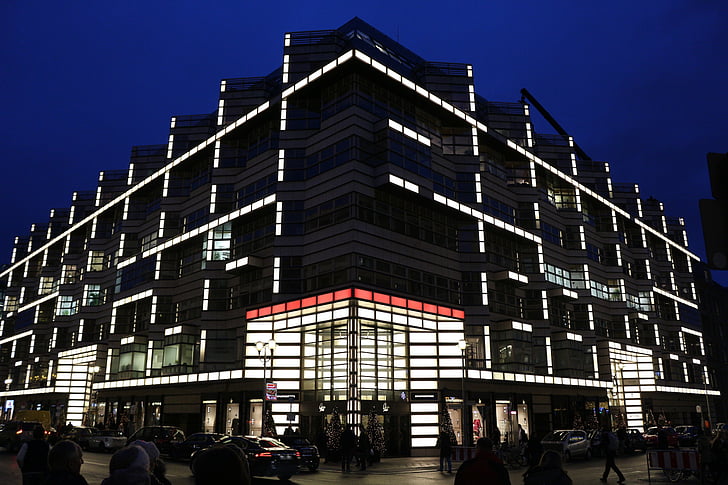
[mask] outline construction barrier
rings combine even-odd
[[[700,470],[700,460],[699,453],[695,450],[651,450],[646,452],[648,471],[648,479],[651,484],[650,470],[663,470],[667,475],[671,472],[684,472],[681,474],[687,476],[692,472],[696,472]]]
[[[471,458],[474,458],[476,453],[476,448],[472,447],[454,446],[452,449],[452,457],[453,461],[464,461]]]

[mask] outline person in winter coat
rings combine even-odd
[[[156,445],[152,442],[140,440],[136,440],[130,444],[133,445],[138,446],[145,450],[149,458],[151,481],[152,485],[171,485],[170,481],[166,478],[166,465],[160,458],[160,452]]]
[[[80,472],[83,461],[83,452],[78,444],[69,440],[63,440],[55,444],[51,449],[48,456],[49,468],[49,475],[44,485],[89,485]]]
[[[366,431],[362,424],[360,426],[360,434],[358,439],[358,443],[357,452],[359,460],[359,466],[362,471],[366,470],[370,454],[371,446],[370,440]]]
[[[542,456],[543,452],[543,447],[540,440],[535,433],[532,433],[527,442],[525,452],[528,459],[528,467],[534,467],[538,465]]]
[[[476,445],[476,454],[475,458],[464,461],[458,469],[455,479],[454,485],[479,485],[483,484],[494,485],[511,485],[509,475],[503,463],[493,452],[493,443],[489,438],[485,437],[479,439]]]
[[[606,482],[609,474],[610,470],[614,470],[618,476],[618,483],[624,483],[625,479],[624,475],[617,466],[615,462],[615,459],[619,444],[618,437],[606,427],[602,430],[601,441],[604,447],[604,451],[606,456],[605,467],[602,477],[599,479],[603,482]]]
[[[357,446],[357,438],[352,429],[352,425],[347,425],[345,430],[340,437],[341,459],[341,472],[350,472],[351,462],[352,458]]]
[[[45,439],[45,431],[40,425],[34,428],[32,433],[33,439],[23,444],[17,455],[16,459],[22,472],[23,485],[43,485],[49,472],[48,458],[50,449],[50,445]]]
[[[527,471],[524,475],[524,485],[572,485],[573,483],[569,476],[562,468],[562,459],[559,453],[550,450],[543,453],[538,465]]]
[[[439,471],[443,471],[445,462],[447,463],[447,468],[448,473],[452,473],[452,447],[450,435],[447,431],[443,429],[440,433],[438,438],[437,445],[440,451],[440,458]]]

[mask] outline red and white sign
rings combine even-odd
[[[648,467],[653,469],[678,470],[699,470],[699,454],[695,451],[671,450],[661,450],[657,451],[648,451],[647,455]]]
[[[277,400],[277,383],[273,383],[269,382],[270,383],[266,383],[266,390],[265,394],[267,402],[268,401],[272,401]]]

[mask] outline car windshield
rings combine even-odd
[[[41,426],[41,424],[37,422],[22,422],[20,426],[21,429],[25,431],[32,431],[35,427],[40,426]]]
[[[561,441],[565,440],[568,434],[568,431],[555,431],[548,434],[544,437],[542,441]]]
[[[281,440],[285,443],[289,445],[296,446],[303,446],[310,445],[310,443],[306,438],[294,437],[285,437]]]
[[[99,436],[123,436],[123,432],[122,431],[112,430],[103,430],[98,433]]]

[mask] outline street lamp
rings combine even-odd
[[[465,385],[466,361],[466,356],[467,342],[464,338],[458,341],[458,347],[461,351],[462,359],[461,391],[462,402],[461,417],[461,435],[462,445],[465,446],[470,442],[466,443],[466,408]]]
[[[277,347],[276,341],[272,339],[267,342],[258,341],[255,345],[260,359],[263,364],[263,378],[264,382],[263,391],[262,416],[261,425],[261,435],[263,435],[264,431],[266,415],[267,386],[267,366],[270,361],[271,365],[271,380],[272,378],[272,362],[275,348]]]
[[[4,380],[4,384],[6,385],[6,390],[9,390],[10,388],[11,383],[12,385],[13,380],[12,378],[8,378]]]

